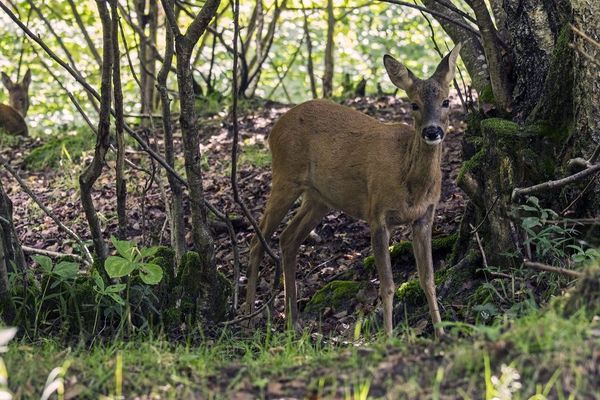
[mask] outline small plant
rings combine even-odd
[[[591,261],[600,255],[599,251],[591,248],[583,243],[577,241],[578,232],[569,220],[561,220],[556,212],[551,209],[542,207],[537,197],[532,196],[527,199],[526,204],[520,206],[519,210],[525,212],[529,215],[522,219],[521,225],[529,237],[524,244],[534,246],[536,256],[539,260],[565,267],[569,267],[573,264],[582,264]]]
[[[146,262],[144,261],[155,255],[158,249],[157,247],[139,248],[131,241],[125,241],[117,240],[114,236],[110,238],[118,253],[118,256],[112,256],[108,257],[105,263],[105,269],[110,278],[117,278],[138,276],[145,284],[152,285],[158,284],[162,280],[163,274],[162,268],[156,264]]]
[[[40,255],[32,257],[34,261],[38,263],[41,269],[42,279],[42,292],[40,301],[37,305],[34,323],[34,337],[36,336],[40,325],[40,318],[43,310],[50,312],[57,311],[61,317],[66,320],[70,310],[69,304],[74,304],[76,314],[79,315],[79,309],[77,305],[75,290],[76,285],[75,282],[78,278],[80,266],[78,263],[67,261],[61,261],[56,264],[47,256]],[[45,307],[47,301],[53,301],[57,307]]]

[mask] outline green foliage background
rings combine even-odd
[[[334,96],[342,95],[341,81],[347,73],[355,84],[363,77],[368,80],[367,93],[375,93],[377,83],[381,83],[384,91],[392,91],[393,87],[385,75],[381,60],[384,53],[389,53],[404,62],[420,76],[430,74],[440,58],[432,48],[429,26],[417,10],[380,3],[366,4],[345,0],[336,0],[333,7],[336,18]],[[38,56],[49,66],[67,88],[74,93],[94,122],[97,115],[80,85],[27,38],[7,15],[0,13],[0,69],[15,79],[18,74],[21,78],[28,67],[32,69],[33,81],[30,88],[31,106],[27,119],[33,135],[54,134],[60,131],[67,133],[84,123],[65,93],[45,69]],[[262,97],[270,96],[274,101],[289,102],[281,85],[276,87],[279,80],[275,67],[282,75],[289,68],[284,84],[292,102],[297,103],[310,98],[309,79],[306,68],[307,52],[305,42],[301,47],[294,63],[289,64],[303,37],[303,15],[300,1],[293,0],[288,3],[279,20],[272,48],[263,69],[255,95]],[[60,37],[69,51],[77,68],[94,87],[99,88],[100,69],[85,42],[67,1],[47,0],[36,4],[52,26],[52,30]],[[122,42],[121,62],[125,95],[125,114],[139,112],[139,90],[133,75],[128,67],[129,61],[124,48],[132,49],[129,54],[135,69],[139,74],[138,39],[124,17],[121,21],[125,31],[126,45]],[[318,89],[320,90],[327,25],[324,2],[305,0],[313,46],[313,58]],[[21,19],[37,34],[65,61],[71,63],[52,32],[25,0],[16,1]],[[217,40],[213,73],[216,78],[215,87],[218,92],[225,94],[231,90],[232,57]],[[94,1],[88,0],[75,3],[100,54],[101,52],[101,28]],[[223,30],[224,40],[232,42],[232,15],[229,2],[221,2],[217,30]],[[213,36],[207,34],[195,67],[197,71],[208,74]],[[254,7],[255,2],[241,2],[241,28],[246,27]],[[161,14],[158,38],[159,51],[163,52],[164,30]],[[432,25],[438,40],[443,44],[445,36],[433,18]],[[190,17],[180,13],[180,26],[185,27],[190,21]],[[129,14],[135,19],[131,1],[122,3]],[[273,10],[273,1],[265,0],[264,10]],[[1,90],[0,101],[6,102],[6,90]],[[265,27],[269,22],[272,14],[266,14]],[[169,87],[175,91],[174,75]],[[202,81],[198,72],[195,79]]]

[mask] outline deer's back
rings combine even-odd
[[[23,117],[12,107],[8,105],[4,104],[0,104],[0,129],[10,134],[17,135],[28,136],[28,129],[25,121]]]

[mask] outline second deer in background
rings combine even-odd
[[[27,113],[29,106],[29,99],[28,90],[31,80],[31,71],[28,69],[21,82],[14,82],[2,71],[2,83],[8,91],[9,97],[9,105],[0,103],[0,129],[9,134],[15,135],[28,136],[28,129],[24,119]]]

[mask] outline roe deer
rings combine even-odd
[[[1,75],[3,84],[9,92],[9,105],[4,104],[0,104],[0,128],[10,134],[28,136],[28,129],[24,119],[27,113],[29,106],[28,88],[31,81],[31,71],[28,69],[20,83],[12,81],[3,71]]]
[[[383,304],[384,328],[387,335],[391,335],[394,288],[389,251],[390,229],[397,225],[412,223],[413,247],[421,286],[425,293],[436,335],[443,335],[435,288],[431,249],[431,234],[434,212],[441,193],[441,173],[442,143],[448,126],[449,110],[449,83],[453,80],[456,62],[461,47],[459,43],[440,63],[432,77],[423,81],[391,56],[385,54],[383,61],[391,81],[399,88],[405,90],[412,103],[415,127],[400,123],[388,124],[380,122],[362,113],[328,101],[312,100],[296,106],[283,115],[274,126],[268,140],[272,155],[272,188],[260,226],[262,234],[268,240],[297,198],[302,194],[302,203],[297,213],[281,235],[280,242],[283,263],[286,316],[296,328],[298,315],[295,278],[297,253],[301,244],[321,219],[334,208],[368,222],[371,232],[371,241],[380,283],[380,295]],[[256,237],[251,242],[246,300],[246,309],[253,312],[259,263],[264,255],[264,248]]]

